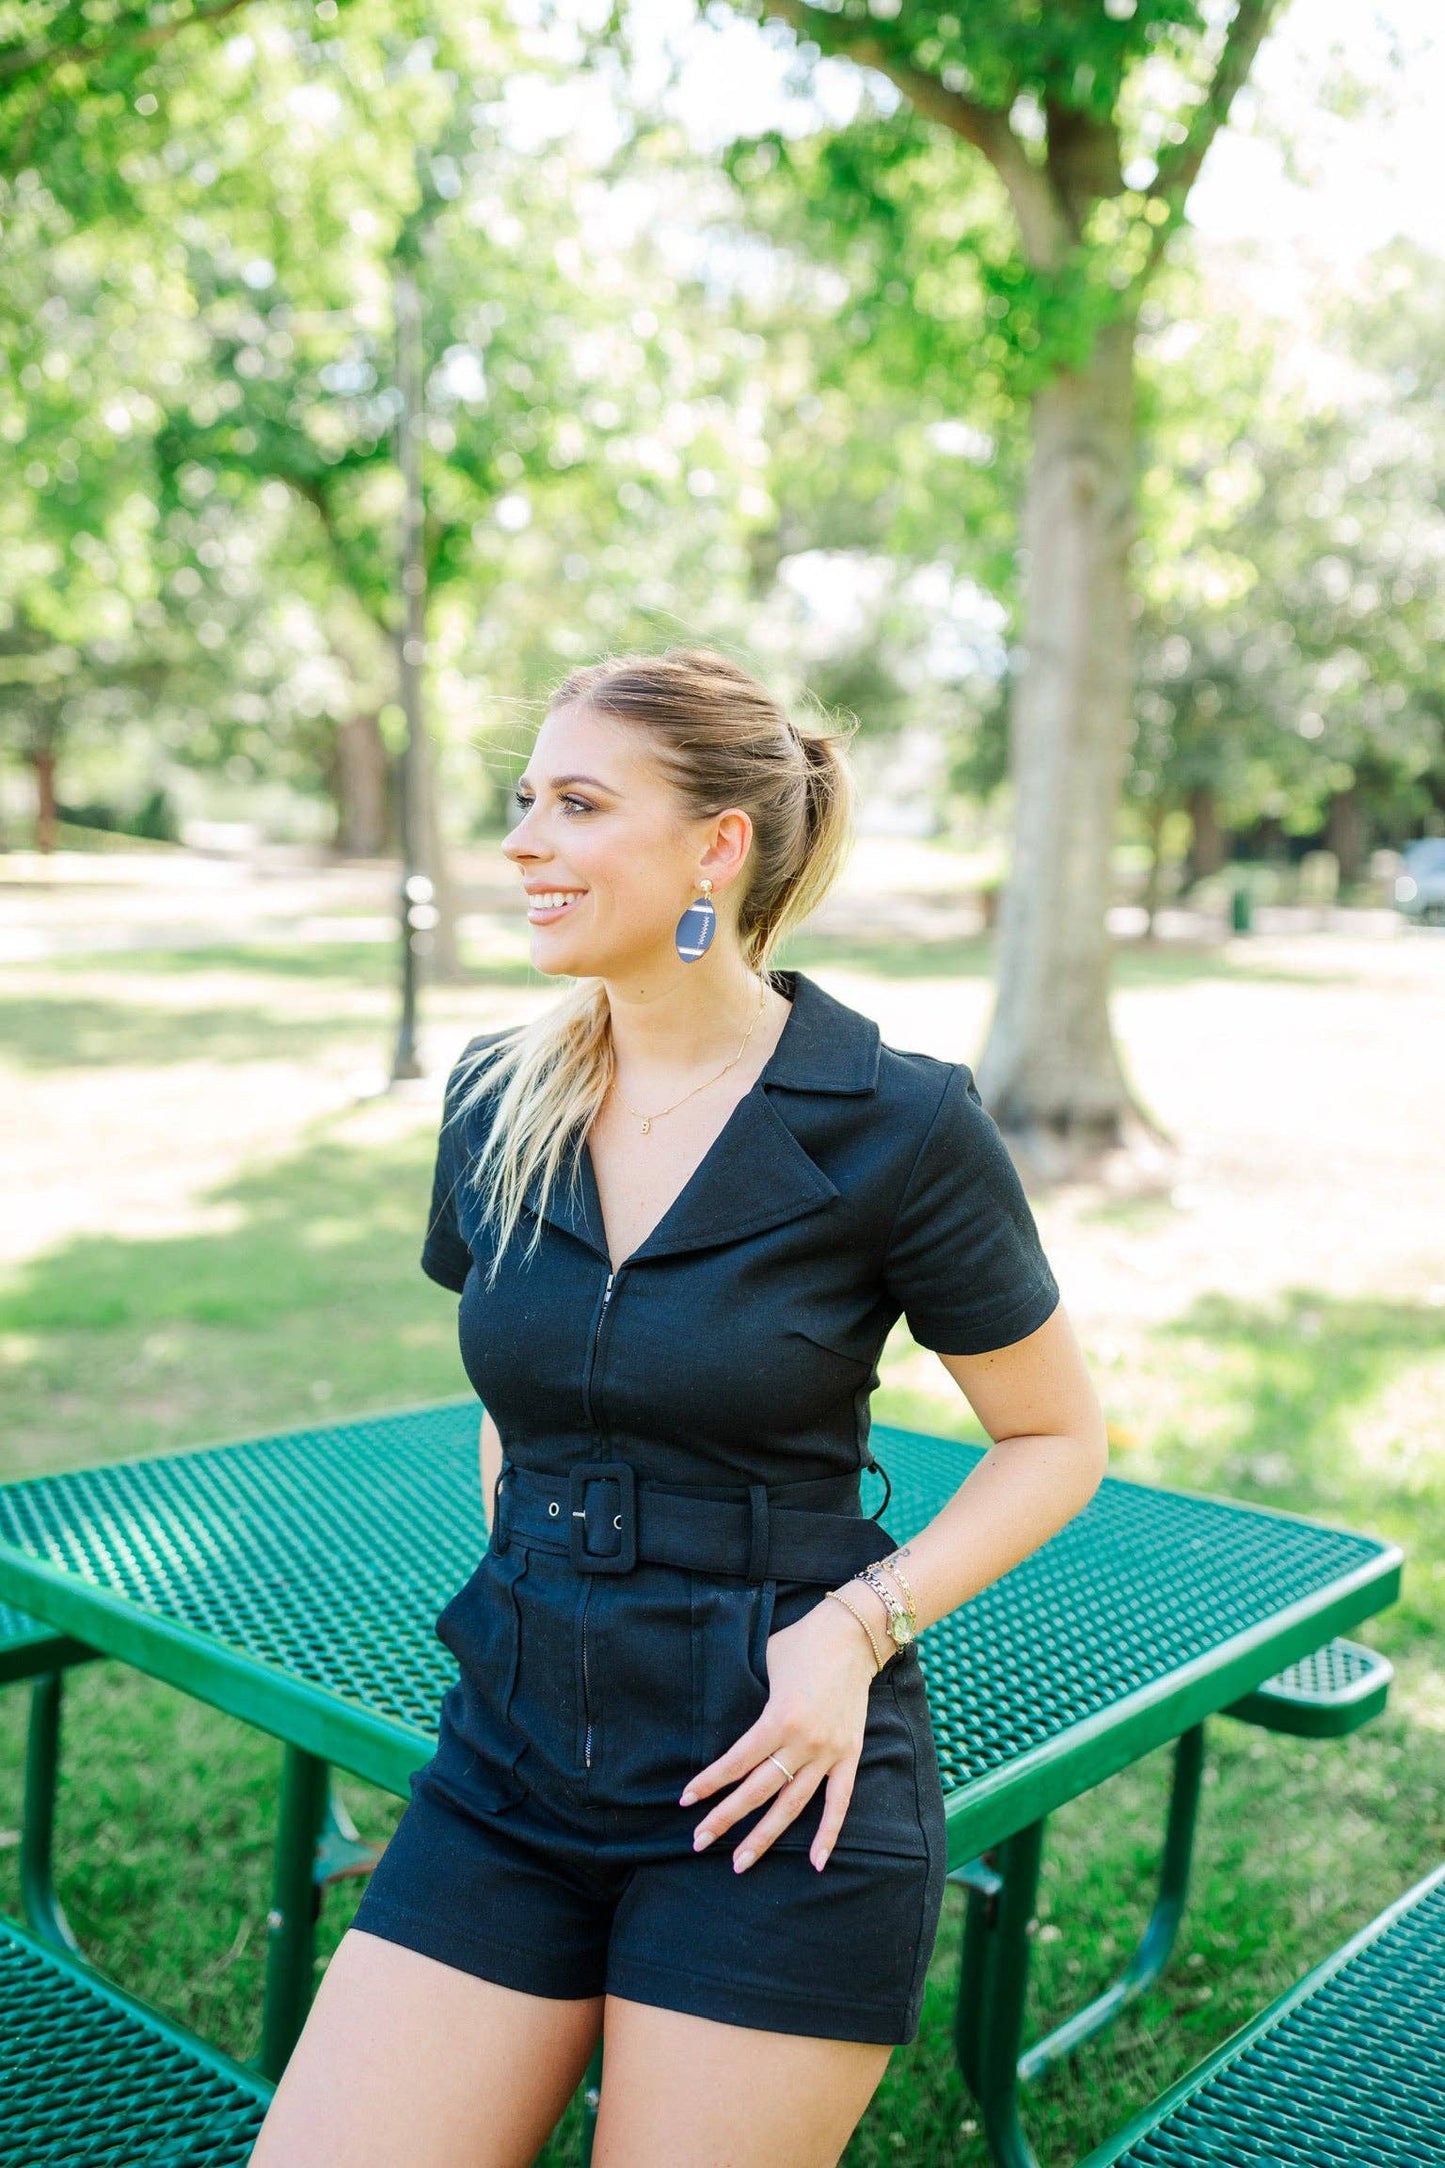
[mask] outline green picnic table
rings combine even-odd
[[[949,1874],[968,1891],[954,2030],[959,2065],[1003,2168],[1031,2168],[1033,2157],[1019,2119],[1019,2087],[1099,2030],[1164,1965],[1184,1901],[1208,1718],[1222,1711],[1289,1730],[1342,1731],[1382,1700],[1388,1665],[1338,1636],[1397,1597],[1403,1556],[1394,1544],[1307,1518],[1106,1477],[1086,1510],[1034,1555],[920,1637],[946,1803]],[[406,1798],[410,1774],[434,1752],[439,1704],[456,1668],[432,1624],[486,1546],[478,1466],[479,1403],[467,1398],[0,1485],[0,1597],[48,1631],[56,1667],[38,1678],[27,1783],[28,1907],[33,1931],[61,1944],[63,1920],[50,1883],[49,1799],[57,1763],[62,1665],[100,1655],[122,1660],[263,1729],[284,1743],[261,2047],[252,2068],[279,2077],[310,2005],[319,1885],[366,1860],[331,1796],[333,1765]],[[1159,1747],[1173,1743],[1174,1766],[1157,1901],[1140,1945],[1111,1988],[1026,2050],[1021,2043],[1031,1928],[1047,1814]],[[985,1448],[875,1423],[871,1441],[893,1484],[884,1523],[896,1542],[913,1536],[955,1492]],[[584,2084],[583,2163],[589,2160],[603,2054],[600,2047]],[[883,1484],[865,1473],[863,1508],[876,1511]]]

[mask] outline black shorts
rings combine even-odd
[[[943,1797],[921,1663],[911,1647],[871,1682],[865,1740],[845,1821],[821,1872],[807,1856],[824,1809],[825,1784],[747,1870],[735,1872],[731,1856],[772,1804],[771,1796],[695,1854],[691,1832],[734,1785],[681,1807],[684,1785],[754,1723],[767,1701],[766,1639],[825,1599],[817,1583],[752,1581],[641,1561],[623,1575],[578,1571],[563,1549],[512,1534],[504,1552],[494,1545],[436,1622],[438,1635],[459,1659],[460,1676],[443,1698],[437,1752],[411,1779],[411,1799],[364,1892],[352,1924],[471,1973],[535,1995],[573,1999],[609,1993],[748,2027],[885,2044],[914,2040],[947,1877]]]

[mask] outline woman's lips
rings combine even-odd
[[[561,918],[587,892],[583,891],[570,892],[556,891],[529,898],[526,913],[529,923],[536,925],[551,923]],[[550,900],[552,895],[565,895],[565,901],[555,902]]]

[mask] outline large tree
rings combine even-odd
[[[978,1075],[995,1115],[1040,1166],[1063,1166],[1126,1138],[1137,1116],[1109,1023],[1108,865],[1131,729],[1132,629],[1129,558],[1135,531],[1135,345],[1140,306],[1215,135],[1248,73],[1280,0],[1238,0],[1232,10],[1181,0],[975,0],[967,8],[935,0],[739,0],[741,11],[790,28],[802,57],[845,59],[889,80],[903,97],[891,113],[868,99],[858,123],[803,144],[775,132],[766,141],[771,190],[805,176],[819,234],[831,229],[849,272],[864,268],[858,315],[874,331],[899,309],[919,312],[918,220],[933,291],[921,302],[936,351],[948,348],[1030,418],[1030,453],[1021,527],[1023,629],[1012,686],[1009,766],[1015,801],[1011,873],[1000,917],[997,1004]]]

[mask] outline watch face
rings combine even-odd
[[[890,1622],[892,1635],[899,1647],[903,1647],[912,1642],[915,1638],[914,1632],[905,1619],[897,1619]]]

